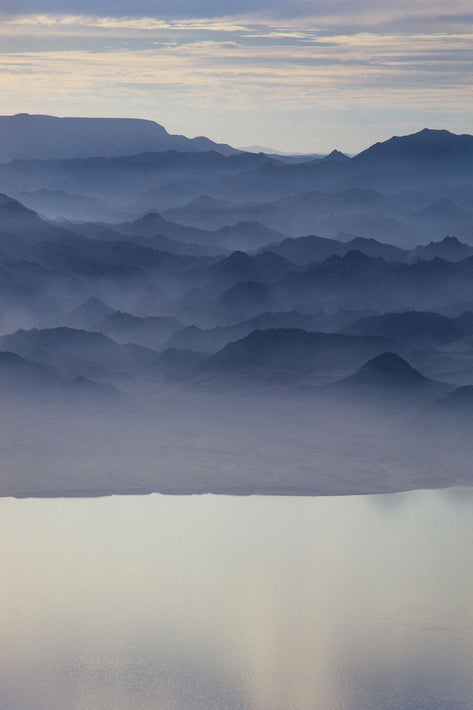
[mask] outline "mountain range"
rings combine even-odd
[[[313,492],[376,492],[432,483],[432,472],[454,447],[453,463],[435,481],[471,483],[473,346],[473,137],[428,130],[378,143],[352,158],[335,151],[328,156],[282,156],[241,151],[206,140],[173,136],[155,122],[127,119],[74,119],[21,115],[0,118],[0,415],[2,434],[0,490],[15,494],[31,493],[34,475],[42,490],[220,491]],[[36,458],[39,472],[24,463]]]
[[[304,236],[309,234],[338,239],[340,233],[391,243],[407,249],[451,236],[467,242],[473,241],[471,222],[472,137],[425,129],[415,134],[380,143],[351,158],[332,155],[331,160],[309,157],[290,165],[275,156],[226,150],[210,142],[197,145],[190,141],[177,147],[163,128],[156,124],[125,119],[56,119],[52,117],[21,116],[0,118],[0,135],[11,152],[10,161],[5,154],[0,169],[0,190],[51,219],[59,218],[85,221],[134,222],[148,213],[157,213],[169,221],[190,227],[213,231],[251,222],[287,236]],[[47,141],[35,140],[45,126],[55,126],[50,133],[69,145],[85,140],[98,147],[87,155],[76,150],[74,156],[57,155],[40,158],[32,142],[47,146]],[[166,138],[164,142],[142,145],[144,135],[150,132]],[[1,120],[15,127],[17,138],[10,140],[8,131],[1,128]],[[253,245],[248,241],[239,246],[249,250]],[[113,143],[115,135],[121,135],[119,146]],[[110,145],[104,137],[104,131],[110,138]],[[232,241],[230,248],[240,248]]]

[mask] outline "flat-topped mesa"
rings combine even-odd
[[[191,139],[181,135],[172,135],[161,125],[153,121],[134,118],[103,118],[69,117],[64,118],[42,115],[18,114],[14,116],[0,116],[0,162],[16,159],[60,159],[123,156],[171,150],[197,152],[213,150],[226,155],[232,155],[240,152],[225,144],[218,144],[205,137],[199,137]]]

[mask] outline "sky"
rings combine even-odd
[[[445,128],[456,133],[473,133],[473,12],[470,0],[240,0],[0,0],[0,114],[7,115],[23,112],[67,116],[115,116],[153,119],[170,131],[191,137],[201,135],[239,147],[257,145],[287,152],[326,153],[336,148],[352,154],[390,136],[411,133],[424,128]]]

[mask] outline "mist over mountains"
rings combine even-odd
[[[288,160],[273,155],[240,151],[205,140],[170,135],[157,123],[128,119],[74,119],[22,115],[0,118],[0,369],[2,427],[0,493],[9,496],[131,491],[344,493],[373,492],[470,482],[473,368],[473,137],[429,130],[374,145],[351,159],[339,153]]]

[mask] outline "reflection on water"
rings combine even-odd
[[[473,492],[452,490],[377,496],[327,498],[213,497],[119,497],[83,500],[0,500],[0,709],[14,710],[318,710],[470,710],[473,706]]]

